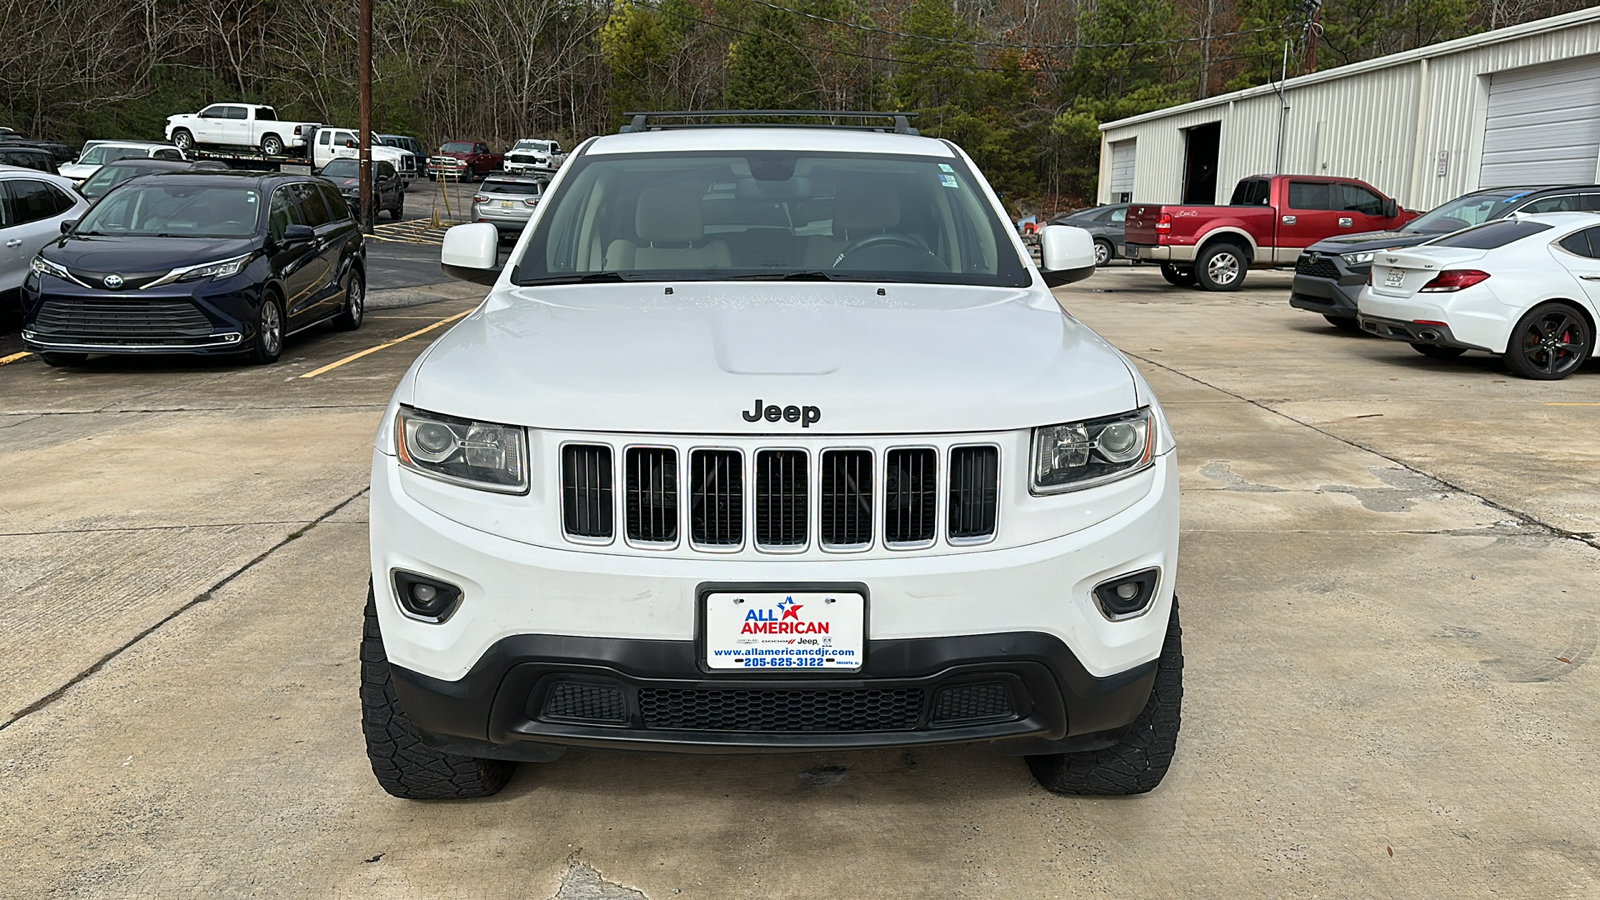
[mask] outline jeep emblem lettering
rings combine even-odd
[[[756,398],[753,409],[740,413],[745,421],[753,423],[764,419],[769,422],[800,422],[803,428],[808,428],[812,424],[820,421],[821,415],[820,408],[816,406],[803,406],[789,405],[781,407],[775,404],[764,406],[762,399]]]

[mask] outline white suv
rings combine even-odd
[[[453,227],[441,251],[447,272],[493,286],[483,304],[414,362],[389,404],[374,447],[371,499],[371,578],[362,655],[364,729],[374,774],[389,793],[410,798],[485,796],[503,787],[515,761],[551,761],[567,746],[757,753],[978,742],[1027,759],[1042,786],[1061,793],[1140,793],[1158,785],[1175,751],[1183,662],[1174,586],[1178,544],[1178,477],[1172,436],[1148,384],[1119,352],[1060,308],[1048,288],[1094,272],[1092,239],[1082,230],[1053,225],[1041,235],[1042,268],[1034,267],[991,189],[958,146],[910,130],[747,127],[671,129],[639,118],[625,133],[586,141],[555,180],[499,273],[493,224]]]

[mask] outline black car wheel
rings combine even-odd
[[[1362,331],[1358,319],[1351,317],[1328,315],[1324,314],[1324,317],[1327,322],[1342,331],[1358,333]]]
[[[404,192],[398,192],[394,203],[390,209],[391,221],[397,221],[401,220],[404,214]]]
[[[364,316],[365,284],[361,271],[353,266],[346,278],[345,286],[346,300],[344,310],[333,320],[335,327],[341,330],[354,330],[359,328],[362,323]]]
[[[1184,267],[1179,267],[1171,263],[1162,263],[1160,267],[1163,278],[1171,284],[1181,287],[1193,286],[1196,282],[1196,278],[1192,269]]]
[[[1114,256],[1114,252],[1112,246],[1109,242],[1102,239],[1096,239],[1094,243],[1095,259],[1096,266],[1104,266],[1108,264]]]
[[[281,354],[283,342],[283,314],[281,303],[274,294],[268,293],[264,298],[259,308],[255,334],[249,352],[250,361],[255,364],[269,364],[275,362]]]
[[[1511,372],[1522,377],[1537,380],[1560,380],[1572,374],[1588,360],[1593,350],[1593,331],[1587,320],[1579,310],[1564,302],[1549,302],[1536,307],[1524,316],[1512,331],[1504,359]]]

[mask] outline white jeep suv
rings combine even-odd
[[[756,752],[980,743],[1027,760],[1042,786],[1060,793],[1138,793],[1155,788],[1169,767],[1179,726],[1182,657],[1174,582],[1178,542],[1178,478],[1172,436],[1149,386],[1119,352],[1060,308],[1048,288],[1093,273],[1093,241],[1079,229],[1047,227],[1036,268],[974,163],[951,142],[918,136],[900,118],[894,128],[666,127],[651,118],[582,145],[556,179],[500,272],[493,224],[453,227],[441,252],[448,273],[493,286],[483,304],[419,357],[396,389],[374,445],[371,498],[371,583],[363,645],[363,722],[372,769],[387,792],[406,798],[486,796],[503,787],[516,761],[552,761],[568,746],[709,752]]]

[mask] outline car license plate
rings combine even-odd
[[[847,592],[774,592],[740,593],[708,593],[705,606],[705,662],[711,670],[785,671],[806,669],[855,671],[861,668],[864,654],[865,600],[862,594]]]
[[[514,207],[514,201],[503,200],[499,202],[500,207],[508,209]]]
[[[1385,286],[1390,287],[1399,287],[1403,286],[1405,274],[1403,270],[1395,269],[1391,269],[1387,274],[1385,281]]]

